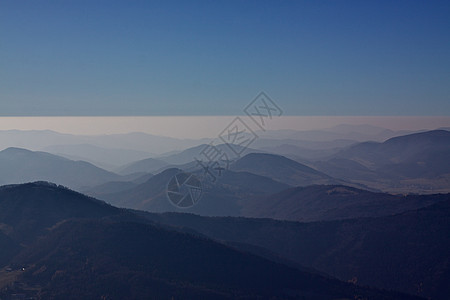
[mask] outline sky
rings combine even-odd
[[[46,1],[0,0],[0,116],[231,116],[243,114],[243,108],[261,91],[265,91],[283,110],[285,116],[450,116],[450,1],[203,1],[102,1],[88,0]]]

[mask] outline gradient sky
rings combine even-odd
[[[153,116],[176,115],[240,115],[246,104],[262,90],[268,93],[283,109],[285,115],[450,115],[450,1],[148,1],[41,1],[0,0],[0,116],[109,116],[146,115]]]

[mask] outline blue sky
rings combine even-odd
[[[282,107],[286,115],[450,115],[450,1],[132,1],[14,1],[0,0],[0,116],[28,116],[227,115],[240,115],[244,107],[263,89]]]

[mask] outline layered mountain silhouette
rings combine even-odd
[[[39,182],[2,187],[0,191],[1,227],[0,241],[6,241],[7,254],[1,250],[0,295],[4,298],[16,297],[63,298],[76,298],[139,299],[151,297],[157,298],[210,299],[247,298],[298,299],[353,299],[360,296],[369,299],[414,299],[414,297],[398,293],[365,288],[320,275],[299,270],[225,245],[197,234],[153,223],[133,213],[115,208],[99,201],[53,184]],[[19,251],[12,254],[11,250],[18,247]]]
[[[75,159],[85,154],[94,162],[103,160],[110,167],[129,161],[131,157],[145,157],[152,140],[176,144],[170,153],[126,164],[110,172],[84,161],[77,161],[48,153],[17,148],[8,148],[0,152],[0,186],[0,208],[0,299],[30,298],[179,299],[414,299],[404,293],[439,300],[448,298],[450,277],[450,187],[450,132],[444,129],[393,137],[396,133],[372,127],[339,126],[333,129],[317,132],[278,131],[259,133],[262,137],[253,146],[260,149],[245,149],[237,158],[227,145],[218,145],[218,149],[233,157],[213,180],[195,159],[201,159],[205,144],[179,151],[206,141],[166,139],[140,134],[102,136],[97,144],[93,137],[79,137],[75,144],[71,136],[44,132],[42,136],[54,137],[60,143],[46,146],[57,152],[65,147],[56,145],[72,145],[65,155]],[[170,180],[184,172],[191,172],[201,184],[201,199],[195,206],[181,209],[170,203],[167,192]],[[121,161],[118,141],[134,142],[124,150],[125,156]],[[368,136],[382,142],[354,143]],[[10,140],[15,132],[0,132]],[[168,145],[151,145],[155,149],[165,149]],[[284,156],[262,151],[274,151]],[[300,140],[311,135],[311,140]],[[86,196],[69,188],[84,192]]]

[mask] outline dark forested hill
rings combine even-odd
[[[361,287],[314,273],[299,270],[225,245],[195,233],[189,233],[164,225],[158,225],[134,213],[115,208],[99,201],[53,184],[39,182],[20,185],[5,186],[0,189],[0,242],[2,243],[0,261],[0,297],[7,299],[14,297],[30,297],[46,299],[145,299],[152,298],[215,299],[256,298],[287,299],[352,299],[359,297],[370,299],[414,299],[406,295]]]
[[[204,217],[187,214],[168,213],[164,214],[146,214],[150,219],[182,228],[189,228],[216,239],[265,248],[283,257],[307,267],[313,268],[344,280],[355,280],[359,283],[387,289],[394,289],[436,299],[448,299],[450,276],[450,200],[450,198],[424,208],[392,216],[372,218],[363,218],[339,221],[304,223],[263,219]]]
[[[0,187],[0,223],[7,229],[8,235],[15,238],[19,241],[34,239],[36,235],[42,234],[48,228],[61,221],[72,218],[98,218],[112,215],[119,214],[120,210],[101,201],[83,195],[63,187],[58,186],[54,184],[45,182],[36,182],[17,185],[4,186]]]

